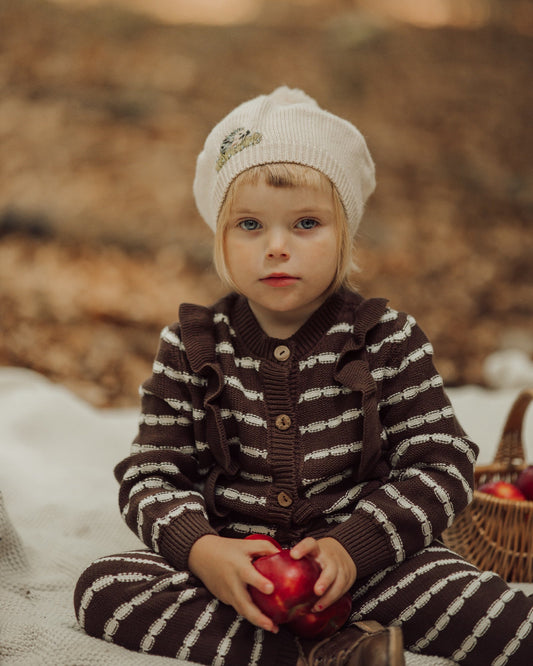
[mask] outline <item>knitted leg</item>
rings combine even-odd
[[[384,624],[401,625],[406,649],[430,655],[449,658],[462,665],[477,666],[522,666],[530,662],[533,651],[533,597],[512,589],[495,573],[481,572],[438,542],[400,564],[368,578],[355,585],[353,621],[369,617]]]
[[[232,607],[221,603],[208,592],[198,579],[188,572],[175,571],[161,556],[146,550],[142,550],[101,558],[88,567],[78,581],[74,596],[74,603],[79,624],[89,634],[118,644],[132,650],[172,657],[207,665],[256,666],[279,664],[294,666],[297,662],[298,650],[295,640],[284,631],[274,635],[257,628],[236,613]]]

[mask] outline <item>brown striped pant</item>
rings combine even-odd
[[[277,635],[258,629],[210,594],[198,579],[188,572],[176,571],[161,557],[147,549],[101,558],[87,568],[77,583],[74,600],[78,621],[88,634],[116,643],[132,650],[171,657],[208,666],[277,666],[297,664],[298,641],[283,627]],[[369,619],[402,626],[406,649],[425,654],[444,657],[468,666],[528,666],[533,663],[533,597],[512,589],[496,574],[480,571],[438,542],[396,565],[356,582],[353,588],[353,609],[351,620]]]

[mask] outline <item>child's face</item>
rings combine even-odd
[[[272,187],[261,180],[258,184],[243,184],[239,187],[230,211],[225,240],[226,263],[232,279],[239,291],[247,297],[251,308],[264,330],[272,336],[284,329],[286,337],[295,332],[324,301],[337,270],[337,231],[332,191],[307,186],[287,187]]]

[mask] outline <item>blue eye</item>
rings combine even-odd
[[[260,228],[260,224],[256,220],[250,219],[246,219],[239,222],[239,227],[246,231],[254,231]]]
[[[308,230],[312,229],[319,225],[318,221],[314,219],[310,218],[304,218],[298,222],[296,226],[301,229]]]

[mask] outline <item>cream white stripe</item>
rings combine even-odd
[[[164,401],[171,407],[177,411],[183,411],[192,413],[193,420],[199,421],[205,419],[205,410],[196,408],[194,408],[191,402],[187,401],[183,401],[171,398],[165,398]]]
[[[241,479],[249,480],[261,483],[272,483],[274,478],[270,475],[266,475],[254,473],[250,473],[245,471],[241,471],[239,475]]]
[[[443,386],[443,381],[441,375],[436,375],[431,378],[422,382],[418,385],[406,388],[401,391],[390,396],[386,399],[379,402],[378,408],[380,409],[385,406],[391,406],[414,398],[432,388],[438,388]]]
[[[418,470],[434,470],[452,477],[460,482],[469,502],[472,498],[473,492],[469,482],[467,480],[457,467],[448,463],[416,463],[409,468],[402,470],[393,470],[390,475],[399,479],[408,478],[418,474]]]
[[[186,636],[180,649],[176,655],[176,658],[185,660],[189,659],[191,649],[199,639],[206,628],[213,618],[218,606],[220,602],[216,599],[213,599],[199,616],[193,629]]]
[[[250,657],[250,662],[249,666],[256,666],[259,662],[261,655],[263,651],[263,643],[264,639],[265,631],[257,627],[254,634],[254,643]]]
[[[324,515],[329,514],[333,514],[340,511],[353,503],[361,493],[364,488],[367,484],[366,482],[357,485],[352,488],[340,498],[330,507],[323,510]]]
[[[274,537],[275,533],[275,530],[270,530],[264,527],[264,525],[256,525],[237,522],[233,522],[228,524],[228,528],[238,533],[243,534],[257,534],[268,535]]]
[[[224,323],[227,327],[231,336],[236,337],[235,331],[231,326],[229,318],[223,313],[215,313],[212,321],[216,324],[220,323]]]
[[[130,600],[118,606],[111,617],[105,622],[103,636],[104,640],[111,642],[119,627],[121,621],[127,618],[133,611],[136,607],[141,606],[151,599],[154,595],[165,590],[176,582],[178,584],[188,578],[188,573],[180,573],[157,582],[151,587],[144,590],[135,596]]]
[[[226,376],[224,379],[225,384],[243,393],[246,398],[252,401],[264,401],[264,396],[262,392],[249,389],[245,388],[242,383],[238,377],[230,376]]]
[[[224,354],[235,355],[235,350],[231,342],[227,341],[223,341],[215,344],[215,351],[217,355]]]
[[[156,559],[150,559],[141,555],[147,555],[147,551],[130,551],[127,556],[107,556],[96,559],[96,562],[121,562],[134,563],[138,565],[142,565],[145,564],[151,568],[155,566],[170,573],[174,573],[175,569],[166,563],[162,558]],[[136,552],[140,557],[138,558],[132,557]]]
[[[183,455],[190,456],[195,454],[198,450],[193,446],[186,445],[180,446],[175,446],[159,444],[141,444],[137,442],[133,442],[130,449],[131,455],[135,454],[154,451],[162,451],[162,450],[175,452]]]
[[[363,410],[358,408],[352,409],[344,412],[340,415],[332,418],[326,421],[317,421],[306,426],[302,426],[299,428],[301,436],[309,433],[316,433],[328,429],[333,429],[339,426],[343,423],[355,420],[359,418],[363,414]]]
[[[421,347],[417,348],[404,357],[399,366],[395,366],[389,367],[385,366],[371,370],[371,374],[375,381],[381,381],[385,379],[390,379],[395,377],[400,373],[407,369],[412,363],[415,363],[421,360],[426,356],[433,356],[433,348],[430,342],[426,342]]]
[[[455,437],[446,433],[433,433],[431,434],[417,435],[404,440],[399,444],[395,452],[391,458],[391,463],[393,467],[401,467],[401,459],[404,454],[407,454],[412,446],[422,445],[426,446],[430,442],[434,442],[440,445],[451,445],[461,453],[467,456],[469,463],[476,463],[476,454],[466,439]]]
[[[339,333],[352,333],[353,335],[354,330],[354,326],[346,322],[341,322],[331,327],[327,332],[327,335],[331,335]]]
[[[244,413],[239,411],[226,409],[221,409],[220,412],[223,419],[235,418],[239,422],[243,422],[248,425],[260,427],[267,429],[267,422],[260,417],[254,414],[248,413]]]
[[[464,570],[449,575],[438,581],[416,598],[413,603],[403,610],[397,618],[393,622],[398,623],[405,622],[410,619],[428,603],[431,601],[432,596],[439,593],[449,584],[461,579],[474,576],[474,572]],[[415,643],[413,651],[417,652],[430,644],[447,625],[454,614],[458,612],[465,600],[458,596],[447,609],[454,608],[453,613],[441,615],[433,627],[427,631],[424,637]]]
[[[177,334],[171,331],[167,325],[162,331],[161,335],[161,339],[173,346],[177,348],[181,351],[185,351],[185,346]]]
[[[357,618],[366,617],[383,601],[390,601],[392,597],[416,582],[419,576],[436,567],[446,566],[450,564],[464,564],[466,568],[458,573],[471,576],[477,579],[479,575],[479,571],[473,567],[468,568],[468,564],[457,558],[443,558],[443,559],[430,562],[408,573],[393,586],[386,589],[380,594],[369,599],[359,610],[357,614]],[[354,596],[357,598],[363,596],[374,586],[379,583],[378,577],[382,581],[387,575],[397,567],[392,566],[380,572],[366,585],[362,588],[357,590]],[[439,580],[449,580],[451,576],[446,576]],[[397,623],[398,618],[394,619]]]
[[[154,621],[150,626],[147,632],[140,641],[140,652],[147,653],[152,650],[158,635],[164,630],[168,623],[176,613],[182,605],[192,599],[197,593],[197,589],[185,589],[178,595],[177,600],[165,609],[159,618]]]
[[[261,361],[252,359],[253,358],[245,357],[240,358],[235,356],[234,360],[235,366],[247,369],[253,369],[260,372],[261,365]]]
[[[203,499],[202,494],[194,491],[179,491],[154,493],[140,501],[137,506],[137,529],[139,538],[143,541],[144,512],[149,507],[156,503],[161,504],[188,498],[192,499],[195,495],[199,499],[198,506],[201,506]]]
[[[435,480],[431,475],[425,473],[421,470],[420,470],[413,467],[406,469],[402,475],[402,479],[416,476],[426,486],[431,489],[440,502],[447,517],[447,524],[449,526],[455,517],[455,512],[453,504],[447,491],[439,484]]]
[[[420,523],[421,531],[424,537],[424,546],[428,546],[433,540],[433,532],[432,525],[427,515],[420,506],[416,504],[411,500],[399,492],[397,487],[388,484],[383,487],[384,491],[391,499],[395,501],[398,506],[411,512]]]
[[[150,474],[179,475],[181,470],[173,463],[166,461],[160,461],[158,462],[142,463],[138,465],[132,465],[125,473],[123,477],[124,482],[126,480],[130,481],[142,475]]]
[[[321,460],[325,458],[352,454],[358,452],[362,449],[362,441],[358,441],[356,442],[352,442],[348,444],[341,444],[322,449],[316,450],[309,453],[304,456],[304,463],[314,460]]]
[[[405,587],[416,580],[417,575],[425,572],[429,570],[434,566],[444,566],[450,564],[462,565],[466,569],[470,569],[474,574],[479,572],[474,566],[469,564],[458,556],[454,557],[444,557],[440,560],[423,565],[414,572],[408,573],[406,577],[400,580],[399,585]],[[379,571],[371,577],[367,583],[357,588],[353,595],[355,599],[364,597],[373,588],[380,584],[386,577],[390,573],[398,568],[399,564],[394,564]],[[425,549],[425,552],[436,553],[441,553],[445,556],[454,554],[446,548],[437,546]]]
[[[260,370],[261,361],[248,357],[237,357],[235,354],[235,350],[232,344],[227,341],[223,341],[215,345],[215,352],[219,355],[225,354],[234,356],[234,362],[237,367],[243,367],[241,368]]]
[[[377,353],[386,343],[395,344],[403,342],[410,337],[412,330],[416,325],[415,319],[411,315],[407,315],[407,320],[401,329],[384,338],[379,342],[372,345],[367,345],[366,348],[369,353]]]
[[[216,656],[212,662],[212,666],[223,666],[226,662],[226,658],[231,648],[232,641],[237,633],[244,620],[243,616],[237,616],[235,620],[234,620],[226,634],[220,642],[217,648]]]
[[[268,453],[266,449],[260,449],[253,447],[249,446],[241,445],[240,449],[243,454],[250,457],[255,458],[261,458],[265,459],[268,457]]]
[[[302,371],[306,369],[310,369],[314,368],[318,364],[333,364],[337,362],[340,357],[339,353],[328,352],[324,352],[317,355],[310,356],[309,358],[299,362],[299,370]]]
[[[352,514],[349,513],[345,514],[340,514],[338,513],[330,516],[326,516],[326,521],[328,524],[335,523],[342,523],[352,517]]]
[[[169,378],[176,381],[192,384],[196,386],[207,386],[207,380],[194,374],[186,372],[179,371],[167,366],[156,360],[153,364],[153,370],[154,374],[163,374]]]
[[[385,429],[387,435],[396,434],[406,430],[419,428],[427,424],[434,424],[444,419],[453,418],[455,414],[453,409],[451,406],[447,406],[439,410],[435,410],[411,417],[405,421],[400,422],[395,425]]]
[[[227,499],[240,502],[244,504],[251,505],[258,504],[262,506],[266,506],[266,497],[262,496],[256,496],[249,493],[242,493],[237,490],[233,488],[220,488],[220,487],[216,489],[216,495],[223,496]]]
[[[132,486],[129,492],[129,501],[137,494],[146,490],[151,490],[160,489],[170,491],[176,491],[175,486],[165,481],[159,477],[150,477],[146,478]],[[129,510],[129,502],[123,510],[123,515],[126,515]]]
[[[353,474],[353,470],[350,467],[341,473],[330,477],[324,480],[317,481],[317,479],[302,479],[303,486],[307,486],[312,485],[312,487],[307,489],[305,493],[305,497],[309,498],[316,494],[323,492],[326,489],[341,482]]]
[[[389,322],[397,320],[399,315],[399,312],[391,308],[388,308],[386,312],[384,313],[380,319],[380,323],[389,323]]]
[[[323,397],[329,398],[333,398],[339,395],[346,395],[352,392],[349,388],[341,386],[328,386],[324,387],[308,389],[299,396],[298,404],[302,404],[303,402],[307,402],[319,399]]]
[[[93,582],[90,587],[86,589],[81,598],[78,616],[78,620],[81,626],[84,626],[85,618],[85,612],[93,599],[99,592],[115,583],[130,583],[153,580],[156,576],[135,572],[130,573],[110,574],[99,577]]]
[[[155,426],[159,425],[164,426],[171,426],[175,425],[186,426],[191,425],[192,421],[188,417],[184,416],[160,415],[143,413],[139,416],[138,423],[140,425]]]
[[[179,517],[183,512],[192,511],[199,513],[207,520],[208,520],[206,512],[203,505],[195,502],[185,502],[168,513],[166,515],[155,520],[152,525],[151,535],[152,547],[155,552],[159,554],[159,549],[158,540],[159,542],[161,528],[163,528],[172,522],[174,518]]]
[[[372,515],[381,525],[389,537],[391,544],[395,552],[395,558],[396,562],[402,562],[405,558],[405,553],[402,540],[393,523],[389,519],[386,513],[372,502],[368,500],[363,500],[358,504],[358,508]]]
[[[202,452],[208,450],[209,450],[209,444],[208,446],[207,442],[204,442],[197,440],[195,442],[196,450],[197,448],[198,452]]]
[[[526,618],[520,625],[513,638],[506,645],[502,654],[493,661],[493,666],[505,666],[508,662],[508,658],[516,652],[522,640],[526,638],[533,629],[533,608]]]
[[[499,616],[505,609],[506,604],[513,599],[516,594],[514,590],[505,590],[502,594],[489,608],[486,615],[477,622],[472,632],[461,644],[460,648],[453,653],[452,658],[458,662],[462,661],[475,647],[478,642],[489,630],[493,620]]]

